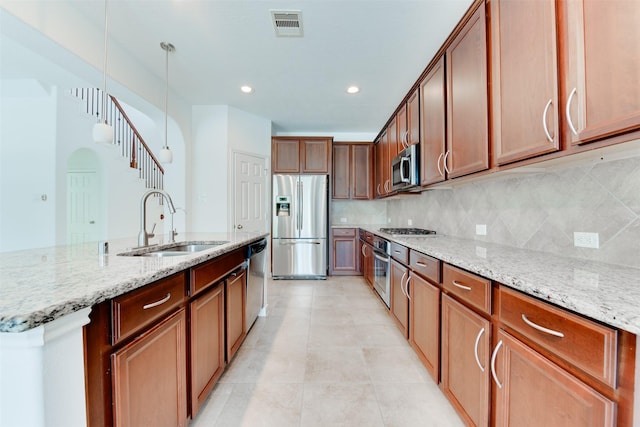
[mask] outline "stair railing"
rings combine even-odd
[[[114,133],[114,144],[120,152],[121,156],[128,159],[130,168],[139,170],[139,178],[145,180],[145,186],[150,189],[163,189],[164,170],[159,161],[154,155],[116,98],[108,94],[105,117],[108,123],[112,125]],[[102,98],[104,92],[97,88],[75,88],[70,91],[72,96],[84,101],[87,115],[95,116],[97,121],[101,116]]]

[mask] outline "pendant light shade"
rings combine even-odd
[[[107,73],[107,52],[108,30],[108,0],[105,0],[105,8],[104,17],[105,21],[104,28],[105,33],[104,38],[103,79],[102,108],[101,110],[102,120],[95,124],[92,133],[94,142],[102,144],[113,144],[113,127],[107,123],[106,116],[106,109],[107,93],[106,89]]]
[[[159,159],[161,163],[172,163],[173,158],[173,154],[168,146],[168,135],[167,131],[168,115],[168,103],[169,81],[169,70],[168,61],[169,53],[174,51],[175,47],[170,43],[165,42],[161,42],[160,45],[163,50],[165,50],[166,56],[166,80],[165,103],[165,134],[164,145],[159,155]]]

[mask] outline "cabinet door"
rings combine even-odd
[[[420,90],[416,89],[409,98],[407,102],[407,141],[408,145],[414,145],[420,143],[420,110],[419,103],[420,95]]]
[[[560,109],[558,98],[555,0],[520,1],[516,0],[491,0],[492,58],[492,71],[493,145],[496,163],[503,164],[558,150],[560,146],[559,123],[558,116]]]
[[[440,289],[415,274],[411,273],[408,288],[408,294],[410,298],[409,339],[410,343],[436,383],[439,383],[440,341]]]
[[[333,252],[332,269],[333,275],[348,274],[356,274],[358,269],[357,267],[358,251],[358,239],[356,235],[356,230],[352,228],[337,228],[332,230]]]
[[[361,241],[361,255],[362,253],[361,263],[363,275],[370,287],[373,287],[374,281],[374,261],[373,250],[371,246]]]
[[[408,105],[404,104],[397,113],[396,118],[396,126],[397,130],[396,143],[396,148],[395,150],[397,154],[404,149],[408,144],[407,111],[407,106]]]
[[[391,162],[397,155],[399,151],[399,145],[401,146],[398,137],[398,117],[394,116],[389,125],[387,130],[386,153],[386,159],[384,164],[385,182],[385,189],[386,193],[390,193],[392,191],[391,186]]]
[[[538,427],[536,426],[554,427],[583,426],[588,427],[615,426],[615,407],[614,403],[549,361],[527,346],[501,330],[498,335],[495,376],[496,384],[496,426]]]
[[[177,312],[112,355],[114,425],[118,427],[127,426],[135,427],[142,426],[174,427],[187,425],[186,373],[186,322],[185,309]]]
[[[226,323],[226,361],[230,362],[242,343],[246,335],[246,321],[245,317],[246,297],[246,270],[242,269],[234,273],[226,280],[225,291],[226,309],[225,307]]]
[[[225,368],[224,321],[224,282],[220,284],[192,302],[190,306],[190,328],[191,392],[191,416],[194,417]]]
[[[488,426],[489,422],[490,396],[489,369],[490,333],[490,322],[446,295],[442,295],[442,313],[441,372],[442,390],[463,417],[468,425],[477,426]]]
[[[351,183],[350,179],[351,175],[350,170],[351,163],[350,154],[351,153],[350,146],[346,144],[339,145],[333,145],[332,177],[332,199],[350,199],[351,196],[350,191]]]
[[[443,157],[444,159],[446,148],[446,124],[445,120],[446,106],[445,63],[444,55],[442,56],[424,78],[420,84],[421,102],[420,118],[421,122],[420,173],[421,185],[424,186],[446,180]]]
[[[373,148],[371,144],[355,144],[351,146],[351,198],[359,200],[369,200],[373,198]]]
[[[300,141],[296,139],[282,139],[272,138],[272,167],[273,173],[300,173]]]
[[[565,69],[564,102],[563,106],[568,106],[566,134],[571,143],[578,144],[640,128],[640,86],[638,82],[640,71],[640,2],[632,0],[624,1],[573,0],[559,3],[563,8],[561,28],[563,44],[565,48],[563,65]]]
[[[375,192],[376,198],[381,198],[385,196],[386,192],[384,188],[385,181],[384,170],[384,165],[386,157],[386,132],[381,135],[378,141],[375,145]]]
[[[328,174],[330,170],[330,140],[326,139],[302,139],[300,148],[301,152],[300,163],[300,173],[317,174]]]
[[[485,3],[481,4],[446,51],[447,93],[447,142],[449,150],[446,162],[450,178],[456,177],[487,169],[489,167],[488,158],[489,147],[488,130],[487,60],[486,43]]]
[[[390,278],[391,282],[390,287],[390,312],[396,324],[406,339],[409,337],[409,301],[405,293],[404,287],[407,279],[408,279],[408,268],[392,259],[390,263]]]

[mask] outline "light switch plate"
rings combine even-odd
[[[486,224],[476,224],[476,234],[479,235],[487,235],[487,228]]]
[[[408,219],[407,222],[408,226],[412,226],[413,224],[413,223],[412,219]]]

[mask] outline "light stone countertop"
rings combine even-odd
[[[162,257],[118,256],[136,244],[136,238],[109,240],[109,254],[102,256],[98,255],[98,242],[75,245],[67,245],[0,253],[0,332],[22,332],[46,323],[68,314],[112,298],[231,251],[266,237],[268,233],[231,232],[227,233],[188,233],[181,235],[177,242],[186,241],[208,242],[213,241],[224,241],[228,242],[211,249],[182,256]],[[155,238],[151,243],[162,243],[161,239]]]
[[[473,240],[439,235],[420,237],[399,237],[380,232],[375,228],[364,225],[360,227],[380,236],[448,263],[572,311],[604,323],[640,335],[640,269],[571,258],[535,251],[510,247]]]

